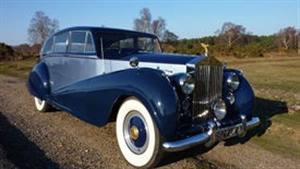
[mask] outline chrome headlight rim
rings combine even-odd
[[[192,76],[188,74],[183,74],[179,80],[179,84],[183,93],[189,95],[193,93],[195,86],[195,82]]]
[[[240,84],[240,79],[238,75],[234,72],[233,72],[227,77],[226,82],[228,86],[231,91],[235,91],[239,88]]]
[[[218,120],[221,120],[225,118],[227,114],[226,103],[221,99],[220,99],[216,101],[213,106],[213,112],[215,116]]]

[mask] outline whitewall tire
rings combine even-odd
[[[133,97],[132,97],[124,101],[120,108],[118,112],[116,123],[116,131],[117,139],[121,153],[128,163],[135,167],[148,168],[155,166],[159,161],[162,154],[161,151],[161,141],[158,129],[149,112],[146,108],[140,101]]]
[[[41,112],[46,112],[51,110],[51,106],[44,100],[42,100],[36,97],[34,97],[35,106],[38,111]]]

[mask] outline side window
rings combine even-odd
[[[95,53],[95,50],[92,38],[91,33],[87,33],[87,39],[85,49],[85,53]]]
[[[47,54],[52,52],[53,42],[53,37],[49,38],[51,39],[48,39],[43,48],[42,54]]]
[[[119,49],[130,48],[134,48],[134,40],[133,38],[129,38],[127,39],[122,39],[115,42],[111,44],[108,48],[113,49]]]
[[[71,34],[71,38],[69,52],[74,53],[84,53],[85,45],[86,36],[86,32],[80,31],[72,31]]]
[[[59,34],[55,36],[55,40],[54,49],[55,52],[66,52],[67,47],[67,43],[69,32],[64,32],[66,33]]]
[[[134,48],[134,39],[132,38],[127,38],[129,39],[124,39],[119,41],[120,45],[120,48]]]
[[[72,31],[71,34],[70,42],[70,46],[68,50],[71,53],[87,53],[85,54],[91,53],[95,53],[95,50],[92,38],[91,33],[82,31]]]

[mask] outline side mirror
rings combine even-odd
[[[138,67],[139,62],[137,57],[133,57],[131,58],[130,58],[129,62],[130,66],[134,67],[132,68]]]

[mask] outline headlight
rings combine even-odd
[[[187,94],[191,94],[193,91],[195,87],[195,83],[193,79],[190,75],[187,74],[183,74],[185,75],[182,75],[179,81],[179,83],[183,92],[183,93]]]
[[[239,87],[240,81],[238,75],[235,73],[231,73],[228,77],[226,81],[231,90],[233,90],[233,91],[237,89]]]
[[[213,109],[215,115],[218,120],[222,120],[226,115],[227,111],[226,113],[226,106],[225,102],[221,99],[219,100],[214,104]]]

